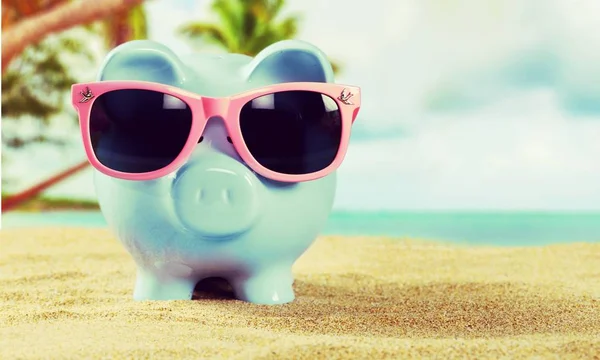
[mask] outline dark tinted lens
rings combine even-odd
[[[90,119],[90,129],[93,149],[96,156],[101,163],[111,169],[131,173],[143,173],[160,169],[170,164],[180,153],[188,137],[192,122],[192,111],[182,100],[156,91],[127,89],[108,92],[97,98],[92,107]]]
[[[275,172],[295,175],[312,173],[323,169],[330,165],[336,157],[340,143],[342,130],[340,113],[336,102],[328,96],[319,93],[307,91],[286,91],[260,97],[249,102],[241,109],[240,120],[241,131],[245,142],[253,157],[263,166]]]

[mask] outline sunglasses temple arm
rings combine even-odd
[[[353,111],[352,119],[352,123],[354,123],[357,117],[358,113],[360,109],[360,106],[357,106]]]

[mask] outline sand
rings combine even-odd
[[[59,359],[108,358],[223,359],[424,359],[547,358],[600,359],[600,244],[575,244],[530,248],[470,247],[432,242],[397,239],[328,237],[319,239],[294,267],[296,299],[293,303],[280,306],[255,305],[233,300],[222,284],[203,285],[193,301],[136,302],[131,299],[135,272],[133,261],[107,230],[60,228],[56,229],[13,229],[0,231],[0,359],[36,358]]]

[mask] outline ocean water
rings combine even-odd
[[[466,244],[512,246],[530,246],[560,243],[585,242],[600,242],[600,212],[575,213],[535,212],[390,212],[371,213],[350,212],[333,212],[330,217],[323,235],[384,236],[398,238],[413,238],[448,241]],[[55,226],[105,227],[106,223],[101,213],[94,211],[59,211],[40,213],[11,212],[2,216],[2,229],[24,227]]]

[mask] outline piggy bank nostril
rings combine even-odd
[[[196,199],[197,201],[201,201],[204,196],[204,193],[202,189],[198,189],[197,193],[196,194]]]
[[[222,192],[222,198],[224,203],[229,205],[230,204],[231,196],[231,191],[228,189],[224,189]]]
[[[204,137],[202,136],[201,136],[198,141],[198,143],[201,143],[203,141]]]
[[[232,140],[231,137],[228,136],[227,139],[228,142],[232,144]]]

